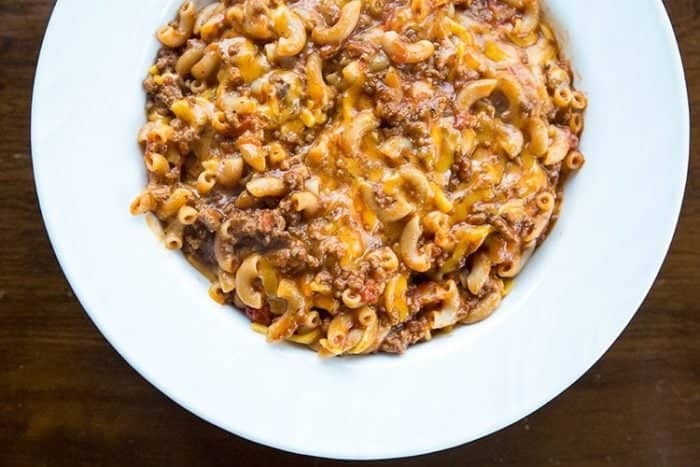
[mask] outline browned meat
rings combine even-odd
[[[202,223],[210,232],[214,232],[218,231],[221,225],[222,214],[218,209],[207,207],[200,210],[198,214],[198,221]]]
[[[304,242],[295,239],[290,241],[285,247],[274,250],[266,254],[266,258],[274,266],[280,269],[283,274],[292,275],[298,274],[307,271],[312,271],[318,268],[321,264],[320,260],[315,256],[311,255],[307,246]]]
[[[378,301],[380,294],[380,290],[379,286],[376,281],[371,279],[367,279],[363,285],[360,291],[360,296],[365,304],[374,304]]]
[[[268,246],[281,240],[289,240],[289,235],[285,230],[286,223],[284,217],[280,214],[278,209],[259,209],[245,210],[234,208],[230,208],[226,213],[229,224],[229,234],[232,238],[233,243],[239,243],[245,240],[261,246]]]
[[[165,74],[160,77],[163,82],[156,82],[156,78],[148,77],[144,82],[144,87],[148,96],[148,101],[147,110],[154,108],[163,108],[165,113],[175,101],[183,98],[183,90],[181,86],[182,82],[180,78],[173,74]]]
[[[401,327],[393,329],[387,336],[379,350],[390,353],[401,353],[405,352],[408,346],[429,338],[430,334],[430,323],[426,317],[422,317],[415,320],[407,322]]]
[[[177,146],[178,151],[182,154],[186,154],[191,150],[192,144],[196,141],[199,136],[198,131],[181,120],[176,118],[171,121],[170,125],[175,131],[172,137],[172,140]]]
[[[205,265],[216,265],[216,260],[214,249],[213,235],[201,224],[197,223],[186,228],[183,238],[183,252],[193,256]]]
[[[249,307],[245,307],[244,311],[246,315],[252,322],[264,325],[269,325],[272,320],[272,315],[270,311],[269,304],[265,303],[262,308],[258,309]]]
[[[168,48],[163,48],[159,50],[155,65],[160,73],[174,70],[176,63],[178,59],[178,55],[175,50]]]
[[[319,258],[311,254],[307,243],[292,236],[286,228],[286,222],[279,209],[259,209],[243,210],[235,208],[227,208],[228,233],[231,237],[230,243],[253,251],[261,252],[269,262],[284,274],[296,274],[306,270],[310,271],[318,268],[321,264]]]

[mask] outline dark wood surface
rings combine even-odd
[[[181,466],[230,465],[263,466],[341,465],[337,462],[292,455],[245,441],[202,421],[170,401],[132,370],[101,336],[76,300],[54,257],[39,213],[31,171],[29,121],[33,76],[41,39],[54,2],[50,0],[0,0],[0,251],[0,466]],[[530,417],[480,441],[433,455],[385,463],[396,466],[645,466],[700,466],[700,158],[694,145],[685,204],[673,246],[653,290],[627,330],[606,355],[570,389]],[[700,0],[670,0],[666,2],[679,38],[687,72],[694,122],[700,118]],[[697,143],[699,127],[693,128],[693,140]]]

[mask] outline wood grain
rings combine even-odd
[[[0,298],[0,463],[1,467],[169,465],[324,466],[341,465],[337,462],[287,454],[246,441],[205,423],[167,399],[131,369],[100,335],[74,297],[56,261],[43,226],[35,194],[30,159],[29,120],[33,76],[40,43],[54,1],[49,0],[0,0],[0,211]],[[532,416],[482,440],[434,455],[384,463],[393,466],[636,466],[700,466],[700,161],[694,144],[685,203],[676,237],[661,274],[639,313],[611,350],[570,389]],[[692,103],[693,121],[700,119],[700,0],[667,0],[682,49]],[[700,127],[693,128],[693,142],[698,142]]]

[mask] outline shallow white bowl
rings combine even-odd
[[[444,449],[485,436],[531,413],[572,384],[602,355],[629,322],[653,282],[671,240],[684,191],[689,147],[688,104],[682,66],[673,32],[660,0],[550,0],[547,4],[590,101],[582,147],[588,159],[585,169],[568,184],[562,218],[496,314],[490,320],[412,348],[403,356],[321,360],[311,352],[291,346],[271,346],[250,330],[246,318],[233,309],[220,307],[207,298],[207,284],[180,256],[161,248],[142,220],[128,215],[128,204],[144,185],[144,169],[135,136],[144,119],[142,81],[157,49],[153,31],[173,17],[179,2],[172,0],[100,2],[86,9],[82,1],[59,0],[46,33],[36,77],[32,121],[33,163],[43,215],[57,256],[80,301],[104,335],[137,371],[183,407],[213,423],[248,439],[289,451],[327,457],[361,459],[407,456]]]

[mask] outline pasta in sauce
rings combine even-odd
[[[512,278],[519,274],[558,216],[565,177],[585,164],[578,147],[587,98],[574,88],[571,69],[560,53],[554,34],[541,17],[540,0],[300,0],[293,3],[280,0],[226,0],[198,8],[189,0],[181,6],[177,18],[156,33],[163,45],[145,83],[148,120],[137,137],[143,148],[149,184],[130,206],[133,214],[147,213],[160,221],[158,228],[167,248],[181,249],[193,265],[212,281],[211,298],[240,308],[271,342],[289,341],[310,346],[325,356],[382,352],[402,353],[409,345],[430,339],[433,333],[486,319],[498,306]]]

